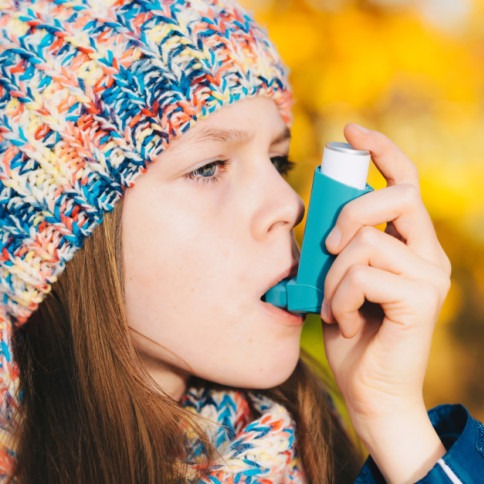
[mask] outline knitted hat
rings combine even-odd
[[[175,139],[200,120],[224,105],[256,95],[268,96],[276,102],[285,121],[290,122],[290,96],[286,70],[265,34],[243,10],[230,0],[0,0],[0,334],[0,441],[5,444],[15,408],[18,374],[10,349],[12,326],[24,323],[41,302],[74,254],[137,177]]]

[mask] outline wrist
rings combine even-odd
[[[429,420],[426,408],[422,396],[415,396],[415,398],[406,398],[404,399],[392,396],[386,397],[382,396],[377,399],[377,405],[370,405],[366,402],[359,405],[346,405],[353,425],[361,441],[367,446],[371,446],[381,441],[381,436],[386,432],[388,428],[402,424],[404,421],[411,422]]]
[[[364,426],[365,430],[359,436],[388,483],[399,483],[416,482],[427,474],[446,451],[440,439],[432,425],[425,409],[424,405],[386,415],[374,416],[368,419]]]

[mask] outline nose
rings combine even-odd
[[[302,221],[304,214],[304,205],[300,197],[281,175],[271,163],[264,165],[264,169],[260,170],[255,182],[253,195],[254,209],[252,220],[252,230],[253,236],[257,239],[262,239],[275,232],[282,230],[290,231]]]

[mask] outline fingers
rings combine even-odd
[[[337,284],[352,265],[366,265],[377,268],[399,275],[414,279],[426,278],[436,285],[440,285],[443,279],[448,279],[447,274],[435,265],[429,264],[406,246],[403,242],[373,227],[364,227],[356,235],[341,254],[336,258],[325,280],[325,295],[330,296]]]
[[[325,242],[330,253],[337,254],[349,243],[363,226],[374,226],[390,222],[391,224],[389,232],[397,235],[417,254],[421,257],[444,269],[450,274],[450,264],[438,241],[432,222],[419,194],[413,185],[407,184],[399,184],[388,188],[369,193],[350,202],[343,208],[332,231]]]
[[[334,311],[334,305],[335,295],[354,267],[370,267],[414,281],[424,281],[436,288],[439,305],[443,302],[449,288],[450,282],[449,275],[441,268],[424,260],[402,242],[372,227],[363,227],[336,259],[326,277],[324,289],[325,296],[322,311],[322,318],[328,322],[333,322],[338,319]],[[381,301],[372,301],[378,303]]]
[[[437,238],[430,218],[421,199],[417,171],[415,166],[408,158],[391,140],[381,133],[367,129],[355,124],[348,124],[344,131],[347,139],[356,149],[365,149],[371,152],[373,161],[386,180],[389,188],[399,188],[393,191],[389,189],[366,195],[347,205],[343,210],[337,222],[334,232],[330,234],[327,240],[327,249],[335,255],[341,251],[362,226],[390,223],[387,231],[403,240],[422,257],[443,268],[449,275],[451,270],[450,262],[440,245]]]
[[[353,265],[339,285],[333,296],[331,303],[331,309],[338,324],[341,334],[346,338],[352,338],[359,334],[367,322],[360,310],[366,301],[380,304],[385,315],[382,327],[379,332],[384,337],[393,337],[395,330],[408,331],[413,327],[420,326],[422,322],[431,321],[435,322],[439,307],[437,289],[431,284],[425,281],[416,281],[379,269],[367,266]],[[412,311],[414,307],[424,308],[424,310],[417,312]]]
[[[438,311],[450,286],[450,262],[439,243],[430,217],[426,210],[420,195],[417,171],[409,159],[385,135],[354,125],[348,125],[345,129],[345,137],[355,148],[369,150],[375,164],[387,181],[387,188],[367,194],[347,204],[340,213],[335,226],[326,240],[327,249],[338,256],[328,274],[325,283],[325,295],[321,315],[325,322],[337,322],[343,337],[352,338],[361,331],[362,326],[372,321],[383,325],[377,332],[385,335],[388,322],[398,323],[402,326],[407,326],[418,320],[426,327],[436,320]],[[371,317],[360,309],[368,302],[379,305],[384,314],[377,317]],[[373,226],[387,224],[386,233],[379,231]]]
[[[355,124],[350,124],[345,127],[344,132],[346,138],[351,145],[356,149],[367,150],[371,152],[373,162],[387,181],[387,185],[391,186],[400,183],[407,183],[415,186],[418,190],[419,184],[417,171],[415,166],[407,157],[391,140],[381,133],[367,129]]]

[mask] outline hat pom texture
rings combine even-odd
[[[223,106],[245,98],[262,95],[275,101],[284,120],[290,124],[291,97],[286,69],[265,33],[248,14],[230,0],[155,0],[151,1],[101,0],[0,0],[0,399],[0,441],[6,444],[16,406],[18,373],[10,349],[12,326],[23,324],[36,309],[73,255],[135,180],[173,141],[201,119]],[[0,456],[0,468],[7,472],[12,452]]]

